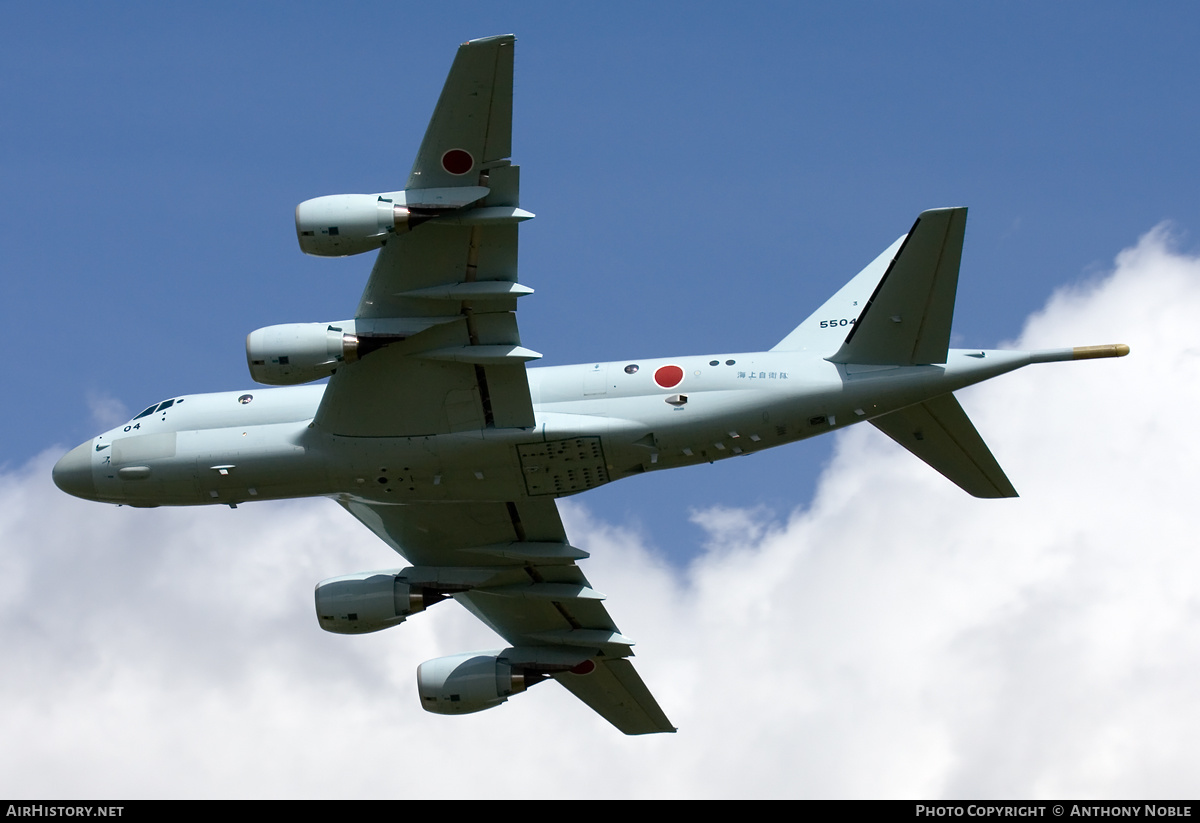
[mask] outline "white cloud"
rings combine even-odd
[[[1013,501],[974,501],[871,428],[843,434],[811,504],[781,523],[758,511],[714,510],[695,513],[711,540],[686,573],[664,567],[639,539],[571,500],[562,505],[572,539],[594,554],[585,567],[625,633],[638,639],[637,667],[681,732],[670,736],[624,738],[551,683],[490,712],[455,719],[425,714],[416,701],[413,670],[425,658],[498,644],[460,608],[444,605],[378,636],[347,638],[320,633],[312,613],[311,585],[325,576],[390,565],[389,553],[337,507],[321,500],[194,510],[121,510],[68,499],[49,484],[50,454],[0,478],[0,647],[0,793],[31,796],[678,796],[1159,797],[1196,795],[1194,764],[1200,725],[1191,688],[1200,676],[1200,568],[1192,515],[1200,446],[1190,418],[1200,392],[1194,319],[1200,312],[1200,260],[1173,251],[1162,228],[1121,254],[1110,278],[1058,292],[1028,323],[1018,344],[1037,348],[1124,341],[1134,350],[1128,359],[1032,367],[961,394],[964,404],[1023,497]]]
[[[92,422],[95,427],[100,430],[106,430],[128,420],[131,416],[126,405],[118,399],[106,393],[98,391],[89,391],[86,398]]]

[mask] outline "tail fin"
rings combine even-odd
[[[771,350],[776,351],[797,351],[812,350],[824,354],[832,352],[847,331],[851,330],[906,239],[903,235],[814,312]]]
[[[772,350],[816,350],[833,363],[878,366],[910,366],[946,362],[967,213],[966,207],[924,211],[908,233],[877,258]],[[872,424],[971,495],[985,498],[1014,497],[1018,494],[952,393],[872,419]],[[833,350],[844,332],[839,349]]]
[[[946,362],[967,213],[966,207],[926,211],[920,215],[838,352],[829,358],[832,362],[877,365],[914,365]]]
[[[967,210],[963,208],[929,210],[920,215],[908,235],[901,237],[771,350],[778,351],[816,350],[833,362],[878,365],[913,365],[946,361]]]

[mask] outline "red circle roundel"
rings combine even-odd
[[[572,673],[578,675],[585,675],[590,673],[595,670],[596,665],[594,661],[589,659],[582,662],[569,670]]]
[[[443,168],[452,175],[462,175],[467,173],[474,167],[474,159],[470,153],[461,149],[451,149],[444,153],[441,160]]]
[[[654,374],[654,379],[657,385],[665,389],[670,389],[675,387],[681,383],[684,375],[682,368],[676,365],[666,365],[657,369]]]

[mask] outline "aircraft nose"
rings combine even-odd
[[[63,491],[71,495],[85,499],[96,499],[96,487],[92,472],[92,441],[88,441],[74,448],[57,462],[52,473],[54,483]]]

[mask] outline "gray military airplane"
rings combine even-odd
[[[526,369],[540,355],[521,345],[515,314],[517,300],[533,291],[517,282],[517,226],[534,215],[518,207],[519,169],[510,163],[514,36],[506,35],[461,44],[404,190],[320,197],[296,207],[300,249],[314,256],[342,256],[380,250],[353,320],[270,326],[247,336],[248,369],[257,382],[286,388],[181,396],[153,404],[126,423],[78,445],[57,463],[52,476],[61,490],[84,499],[134,506],[237,504],[255,500],[323,496],[332,498],[413,565],[328,579],[315,587],[317,621],[329,632],[356,634],[389,628],[445,598],[457,600],[511,645],[501,650],[454,655],[423,663],[416,673],[421,706],[435,713],[462,714],[492,708],[540,680],[555,679],[627,735],[675,730],[629,661],[631,648],[576,562],[589,555],[568,542],[555,500],[631,475],[743,455],[868,421],[973,496],[1012,497],[1017,493],[951,392],[1032,363],[1123,356],[1124,344],[1038,351],[950,350],[949,340],[967,209],[933,209],[771,350]]]

